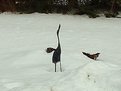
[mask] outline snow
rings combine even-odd
[[[121,55],[120,57],[121,51],[121,33],[120,22],[121,24],[120,18],[107,18],[101,17],[94,19],[89,18],[86,16],[71,15],[49,14],[40,14],[36,13],[32,14],[14,14],[4,13],[0,15],[0,56],[0,91],[120,91],[121,89]],[[44,50],[48,47],[52,47],[56,48],[57,44],[56,32],[59,24],[61,24],[60,37],[62,49],[62,64],[63,72],[59,72],[59,62],[57,65],[57,73],[54,72],[54,65],[51,61],[52,54],[47,54]],[[88,58],[82,54],[82,51],[90,53],[95,53],[97,52],[101,53],[96,62]]]

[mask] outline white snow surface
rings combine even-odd
[[[7,14],[3,13],[5,14],[0,14],[0,91],[121,91],[121,22],[120,18],[106,18],[102,17],[94,19],[89,18],[86,16],[71,15],[51,14],[36,14],[38,13],[30,14]],[[44,51],[48,47],[52,47],[57,48],[57,41],[56,32],[59,24],[61,24],[60,37],[61,44],[62,50],[62,54],[61,59],[63,72],[59,72],[59,62],[57,65],[57,72],[54,72],[54,65],[51,60],[52,58],[52,53],[48,54]],[[94,53],[98,52],[101,53],[97,60],[97,61],[88,58],[81,53],[83,52]]]

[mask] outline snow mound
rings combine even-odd
[[[121,77],[119,75],[120,69],[114,65],[110,64],[111,65],[101,62],[97,61],[99,62],[90,62],[86,64],[83,66],[77,68],[70,72],[66,72],[63,74],[63,78],[59,80],[58,84],[56,84],[55,89],[57,89],[53,91],[65,91],[65,89],[71,91],[91,91],[89,90],[96,91],[119,91],[121,89],[120,85],[121,87],[121,80],[117,79]],[[121,76],[121,73],[120,74]]]

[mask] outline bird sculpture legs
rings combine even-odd
[[[60,63],[60,72],[62,72],[61,61]],[[55,73],[57,71],[56,68],[56,63],[54,63],[55,65]]]

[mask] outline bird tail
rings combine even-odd
[[[47,51],[45,52],[50,53],[56,49],[50,47],[45,50]]]
[[[83,54],[89,57],[90,54],[88,53],[82,52]]]

